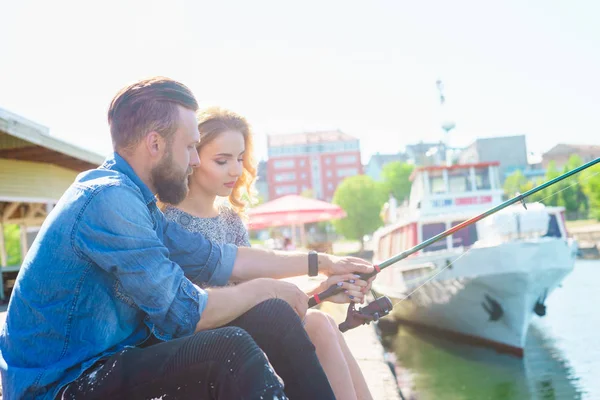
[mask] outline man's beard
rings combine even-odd
[[[167,153],[155,167],[151,171],[151,179],[159,199],[165,203],[176,205],[183,201],[187,195],[189,190],[187,178],[192,171],[190,166],[186,172],[181,172],[173,162],[173,152],[168,148]]]

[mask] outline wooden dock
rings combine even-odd
[[[573,227],[568,228],[569,234],[572,237],[578,242],[579,252],[579,258],[586,259],[600,259],[600,224],[590,224],[581,226]]]

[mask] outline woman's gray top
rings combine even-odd
[[[243,223],[239,215],[232,209],[224,205],[218,208],[220,212],[218,216],[210,218],[200,218],[172,206],[167,206],[164,212],[165,217],[170,221],[174,221],[189,231],[195,233],[200,233],[208,240],[219,244],[228,243],[236,245],[239,247],[250,247],[248,232]]]

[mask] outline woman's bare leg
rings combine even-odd
[[[332,319],[326,314],[317,310],[308,310],[305,319],[305,328],[309,337],[315,346],[317,356],[322,366],[337,399],[346,400],[346,399],[353,400],[357,398],[351,370],[348,365],[347,358],[340,343],[338,334],[341,334]]]
[[[346,360],[346,364],[350,372],[356,395],[358,400],[372,400],[371,394],[363,374],[356,360],[352,354],[346,342],[335,321],[330,316],[326,315],[327,318],[334,330],[338,339],[339,345]]]

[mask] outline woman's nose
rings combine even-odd
[[[237,162],[230,170],[230,175],[233,176],[240,176],[242,172],[243,168],[242,164],[241,162]]]

